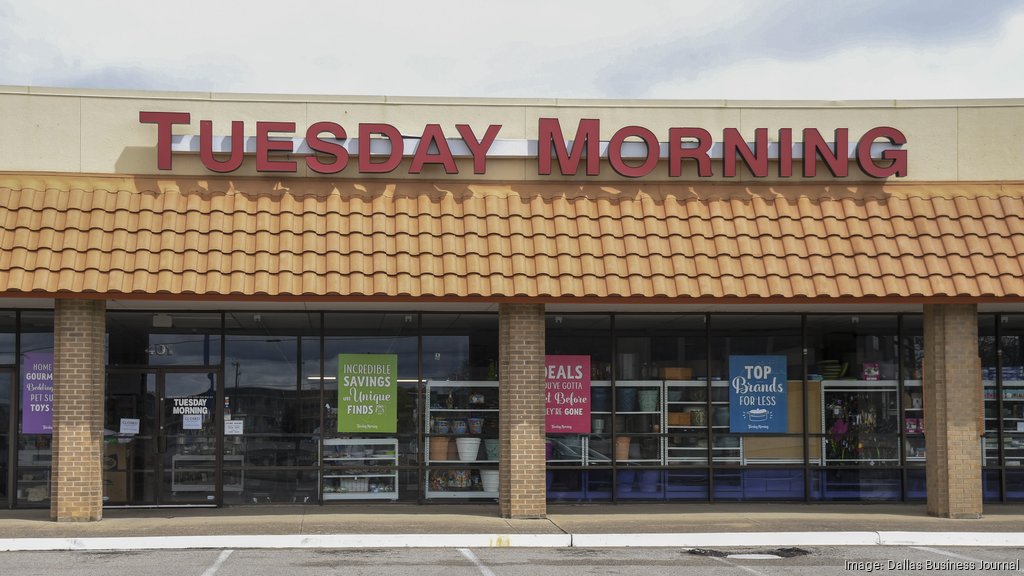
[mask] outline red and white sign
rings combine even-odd
[[[545,359],[546,415],[546,433],[556,433],[589,434],[591,430],[590,357],[585,355],[547,355]]]

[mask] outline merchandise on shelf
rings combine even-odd
[[[899,462],[897,403],[897,387],[895,381],[821,381],[822,412],[822,429],[826,433],[822,439],[825,464],[849,464]]]
[[[496,478],[499,450],[498,437],[499,398],[497,381],[427,381],[427,411],[424,424],[426,436],[425,456],[428,468],[425,490],[426,498],[497,498]]]
[[[323,458],[325,469],[323,480],[323,500],[360,499],[379,499],[398,500],[398,442],[396,438],[332,438],[324,440]]]

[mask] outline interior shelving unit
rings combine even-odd
[[[902,403],[905,461],[910,462],[925,462],[924,409],[922,380],[904,380],[904,394]]]
[[[660,435],[664,424],[664,380],[630,380],[618,382],[614,390],[615,400],[616,445],[615,449],[616,461],[621,464],[661,464],[663,457],[663,443]]]
[[[706,431],[710,428],[713,433],[711,440],[711,449],[715,462],[742,462],[742,436],[729,433],[729,394],[727,381],[712,381],[709,399],[707,384],[705,380],[667,380],[666,385],[665,419],[668,436],[665,451],[666,463],[688,462],[693,463],[707,463],[709,454]]]
[[[425,423],[425,457],[427,465],[425,497],[429,499],[454,498],[498,498],[497,483],[485,482],[483,477],[497,474],[498,457],[490,458],[485,442],[498,440],[498,414],[499,410],[498,381],[440,381],[432,380],[427,382],[427,407]],[[463,459],[456,448],[458,439],[478,438],[480,442],[476,457]],[[472,431],[471,419],[480,422],[480,431]],[[444,446],[444,454],[436,452],[440,446]]]
[[[898,424],[898,383],[894,380],[822,380],[821,385],[822,411],[821,429],[824,433],[822,440],[823,463],[827,465],[894,464],[899,463],[899,454],[894,437],[899,434]]]
[[[1017,367],[1005,368],[1001,388],[996,387],[995,382],[991,380],[984,381],[985,408],[985,459],[988,464],[998,464],[998,435],[1002,435],[1002,463],[1008,466],[1024,466],[1024,379],[1020,379],[1022,375]],[[1002,422],[1002,430],[998,428],[1000,418]],[[1001,389],[1001,398],[999,394],[998,389]]]
[[[332,438],[324,440],[324,452],[323,459],[325,466],[322,491],[323,500],[370,499],[398,500],[398,442],[396,438]]]

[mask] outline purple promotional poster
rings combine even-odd
[[[22,395],[22,434],[52,434],[53,378],[53,352],[32,352],[23,354],[21,367]]]

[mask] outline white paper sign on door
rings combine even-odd
[[[224,420],[225,428],[225,435],[243,435],[243,430],[244,420]]]
[[[140,430],[140,419],[122,418],[120,420],[120,425],[119,434],[125,435],[138,434]]]
[[[183,415],[183,430],[198,430],[202,429],[202,425],[203,417],[201,414],[197,414],[193,415]]]

